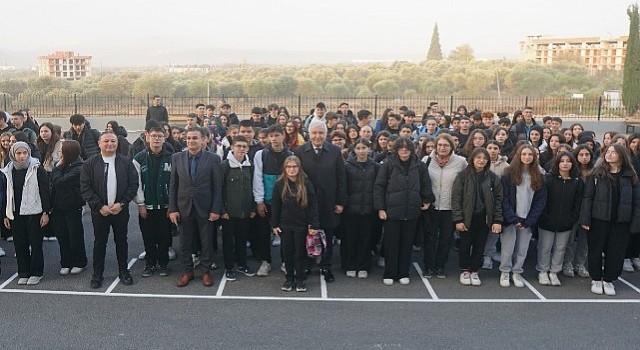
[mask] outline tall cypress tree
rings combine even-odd
[[[627,11],[630,21],[629,35],[627,45],[627,51],[624,65],[623,82],[623,89],[622,93],[623,103],[627,111],[628,115],[636,115],[640,110],[640,16],[638,10],[638,4],[630,5]]]
[[[430,46],[427,55],[426,60],[442,60],[443,56],[439,39],[438,25],[436,23],[433,30]]]

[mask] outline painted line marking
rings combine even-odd
[[[328,299],[327,284],[325,280],[324,275],[320,274],[320,279],[321,295],[321,299],[325,300]]]
[[[618,277],[619,280],[628,286],[635,291],[639,293],[640,293],[640,288],[637,287],[624,279],[620,277]],[[0,288],[1,290],[1,285]]]
[[[2,290],[3,289],[15,279],[18,277],[18,273],[17,272],[15,273],[1,285],[0,286],[0,290]]]
[[[544,300],[548,300],[535,288],[523,277],[522,278],[522,279],[526,287],[532,291],[539,299]]]
[[[111,293],[107,294],[100,292],[61,291],[45,290],[19,289],[1,289],[0,293],[36,294],[53,295],[88,296],[113,297],[150,298],[179,299],[198,299],[221,300],[246,300],[263,301],[267,300],[276,301],[313,301],[336,302],[392,302],[415,303],[522,303],[640,303],[640,299],[614,299],[610,298],[594,299],[482,299],[448,299],[408,298],[404,299],[398,298],[329,298],[325,299],[321,297],[280,297],[258,296],[227,296],[205,295],[138,294],[128,293]]]
[[[227,280],[226,275],[226,271],[223,275],[216,293],[216,297],[221,297],[223,294],[224,289],[226,285]]]
[[[118,276],[111,284],[108,289],[103,293],[107,294],[110,294],[120,281],[120,279]],[[132,258],[127,267],[129,270],[133,265],[138,259],[136,258]]]
[[[428,279],[424,277],[423,277],[421,268],[417,262],[414,262],[413,265],[420,277],[423,283],[428,291],[430,295],[433,300],[439,300],[439,298],[435,292]]]

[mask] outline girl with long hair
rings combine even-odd
[[[54,126],[48,122],[40,124],[39,131],[39,135],[36,141],[36,145],[40,153],[40,160],[43,167],[50,174],[54,167],[60,159],[60,154],[62,143],[58,135],[54,131]]]
[[[465,157],[469,157],[474,149],[478,147],[484,148],[488,142],[488,138],[486,132],[481,129],[475,129],[470,133],[467,141],[461,151],[461,155]]]
[[[452,195],[452,216],[456,229],[460,234],[459,260],[460,276],[459,280],[462,285],[471,285],[478,286],[482,284],[478,275],[483,259],[483,252],[489,232],[497,236],[502,230],[502,208],[503,194],[502,185],[499,177],[490,171],[490,156],[486,149],[478,147],[473,150],[468,159],[468,167],[459,174],[453,184]]]
[[[490,171],[496,174],[500,179],[509,164],[507,157],[502,155],[500,151],[500,145],[496,140],[491,140],[486,144],[486,149],[489,155],[490,163]],[[484,249],[483,263],[482,268],[489,270],[493,269],[493,261],[500,262],[500,257],[496,245],[499,240],[500,235],[488,235]]]
[[[497,141],[500,146],[501,150],[501,155],[506,157],[509,161],[514,150],[514,146],[513,142],[509,137],[509,132],[506,128],[502,127],[496,127],[494,130],[491,138],[496,141]]]
[[[538,251],[536,268],[539,272],[538,277],[539,285],[561,286],[558,275],[563,269],[563,264],[565,252],[574,225],[577,221],[580,210],[584,185],[579,176],[579,168],[573,155],[569,152],[561,152],[553,159],[550,173],[546,175],[545,182],[547,193],[546,205],[538,222]]]
[[[586,182],[579,222],[584,229],[588,231],[587,237],[588,243],[588,263],[589,273],[592,279],[591,291],[596,294],[616,295],[613,283],[620,275],[630,234],[640,232],[640,188],[638,184],[638,178],[632,167],[628,150],[623,145],[611,143],[606,149],[602,162],[595,167]]]
[[[299,129],[293,121],[289,119],[286,123],[284,127],[285,133],[285,143],[290,151],[294,150],[305,143],[304,137],[302,135]]]
[[[522,277],[523,268],[532,234],[532,229],[537,222],[545,206],[547,194],[544,184],[544,179],[539,167],[537,151],[533,146],[525,144],[518,148],[513,159],[502,178],[502,182],[504,194],[503,199],[503,206],[504,228],[500,238],[501,242],[500,285],[504,287],[510,287],[510,272],[515,286],[520,288],[524,287],[524,281]]]
[[[307,259],[306,240],[308,235],[315,236],[319,227],[318,207],[317,198],[313,187],[302,168],[300,159],[296,156],[290,156],[285,159],[282,173],[274,186],[271,207],[271,226],[274,234],[280,236],[282,241],[281,246],[284,261],[286,268],[286,279],[281,289],[285,291],[290,291],[295,287],[297,292],[307,292],[305,272]]]

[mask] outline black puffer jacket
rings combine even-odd
[[[374,189],[374,208],[377,210],[385,210],[387,214],[387,219],[394,220],[410,220],[420,218],[421,208],[424,203],[433,203],[435,199],[431,188],[431,184],[427,169],[425,164],[417,160],[415,156],[411,157],[409,166],[406,172],[399,159],[396,155],[391,155],[381,167],[376,178]]]
[[[606,221],[615,221],[619,223],[630,223],[630,232],[635,233],[640,232],[640,186],[632,184],[633,169],[625,169],[618,178],[620,181],[620,192],[617,218],[611,218],[611,205],[612,193],[611,188],[612,184],[608,177],[590,176],[585,182],[585,186],[579,221],[580,225],[591,225],[591,220],[596,219]]]
[[[373,198],[373,192],[375,180],[379,170],[380,165],[368,158],[366,163],[358,163],[354,157],[350,157],[345,164],[347,183],[347,199],[345,213],[351,215],[366,215],[374,213]]]
[[[85,203],[81,196],[80,189],[80,177],[83,161],[80,157],[78,159],[63,168],[57,166],[53,168],[50,179],[52,186],[52,206],[54,210],[71,210],[81,208]]]
[[[538,226],[543,229],[548,231],[557,232],[569,231],[578,219],[582,200],[584,184],[580,178],[574,178],[565,180],[558,176],[547,174],[545,181],[545,185],[547,188],[547,200],[543,211],[538,222]]]

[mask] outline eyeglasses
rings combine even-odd
[[[250,147],[247,145],[235,145],[232,147],[236,148],[241,149],[247,149]]]

